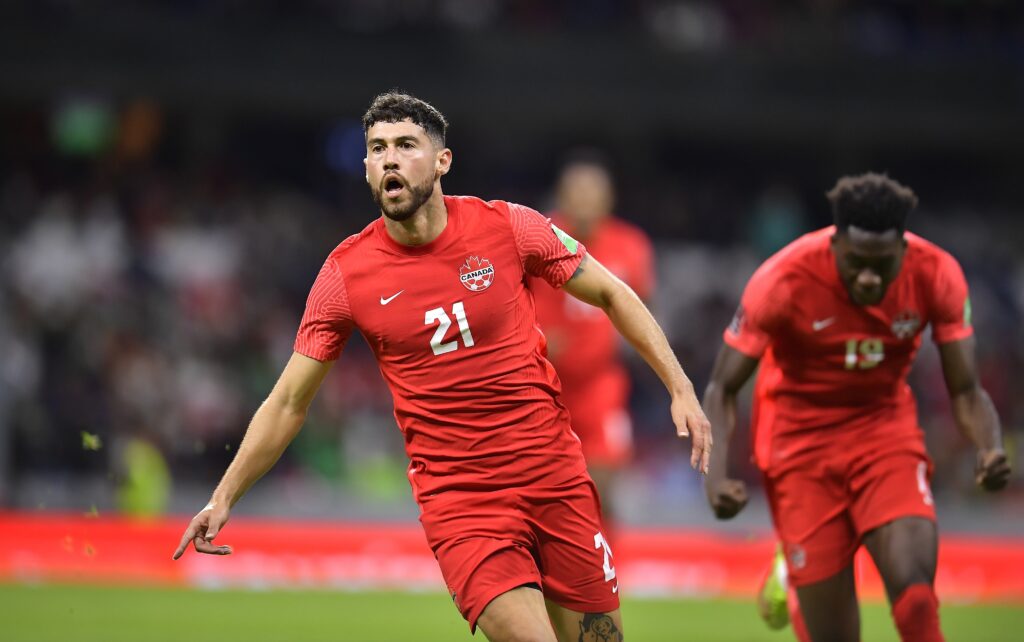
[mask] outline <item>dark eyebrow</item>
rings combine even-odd
[[[419,142],[419,138],[414,135],[403,135],[395,138],[395,143],[398,144],[408,141]],[[368,147],[374,144],[386,144],[387,140],[377,137],[368,140],[366,144]]]

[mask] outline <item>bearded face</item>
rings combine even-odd
[[[382,179],[379,184],[370,186],[372,196],[374,201],[380,208],[383,214],[394,221],[404,221],[413,215],[432,196],[435,181],[433,175],[423,178],[419,184],[410,184],[396,171],[389,171]]]
[[[366,176],[373,198],[385,216],[394,221],[405,221],[414,215],[432,196],[438,178],[446,172],[450,162],[450,150],[438,147],[438,142],[430,138],[421,126],[407,120],[395,122],[377,122],[367,130]]]

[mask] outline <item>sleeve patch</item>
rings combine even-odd
[[[737,309],[728,327],[729,332],[735,335],[739,336],[741,332],[745,313],[744,308],[741,304]]]
[[[556,236],[570,253],[574,255],[578,252],[578,242],[555,225],[551,223],[551,228]]]

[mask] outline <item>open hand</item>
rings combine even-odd
[[[677,431],[677,435],[681,438],[690,437],[692,443],[690,463],[692,467],[706,475],[709,470],[709,464],[712,447],[712,439],[711,426],[702,409],[695,395],[691,393],[686,397],[672,401],[671,412]]]
[[[228,555],[232,553],[231,547],[224,545],[217,546],[212,543],[214,538],[222,527],[227,523],[230,509],[226,506],[219,506],[214,502],[209,502],[190,522],[182,537],[178,547],[171,558],[175,560],[180,558],[191,542],[197,552],[216,555]]]
[[[981,450],[978,454],[976,470],[976,483],[987,491],[999,491],[1007,485],[1011,470],[1005,451],[1000,448],[994,448],[987,450]]]

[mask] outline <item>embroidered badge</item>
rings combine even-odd
[[[493,282],[495,271],[491,263],[488,259],[475,256],[467,257],[465,264],[459,268],[460,278],[460,282],[469,290],[475,292],[487,289]]]
[[[915,311],[909,310],[905,310],[896,316],[893,320],[891,327],[893,334],[900,339],[908,339],[914,337],[921,325],[921,321],[920,317]]]

